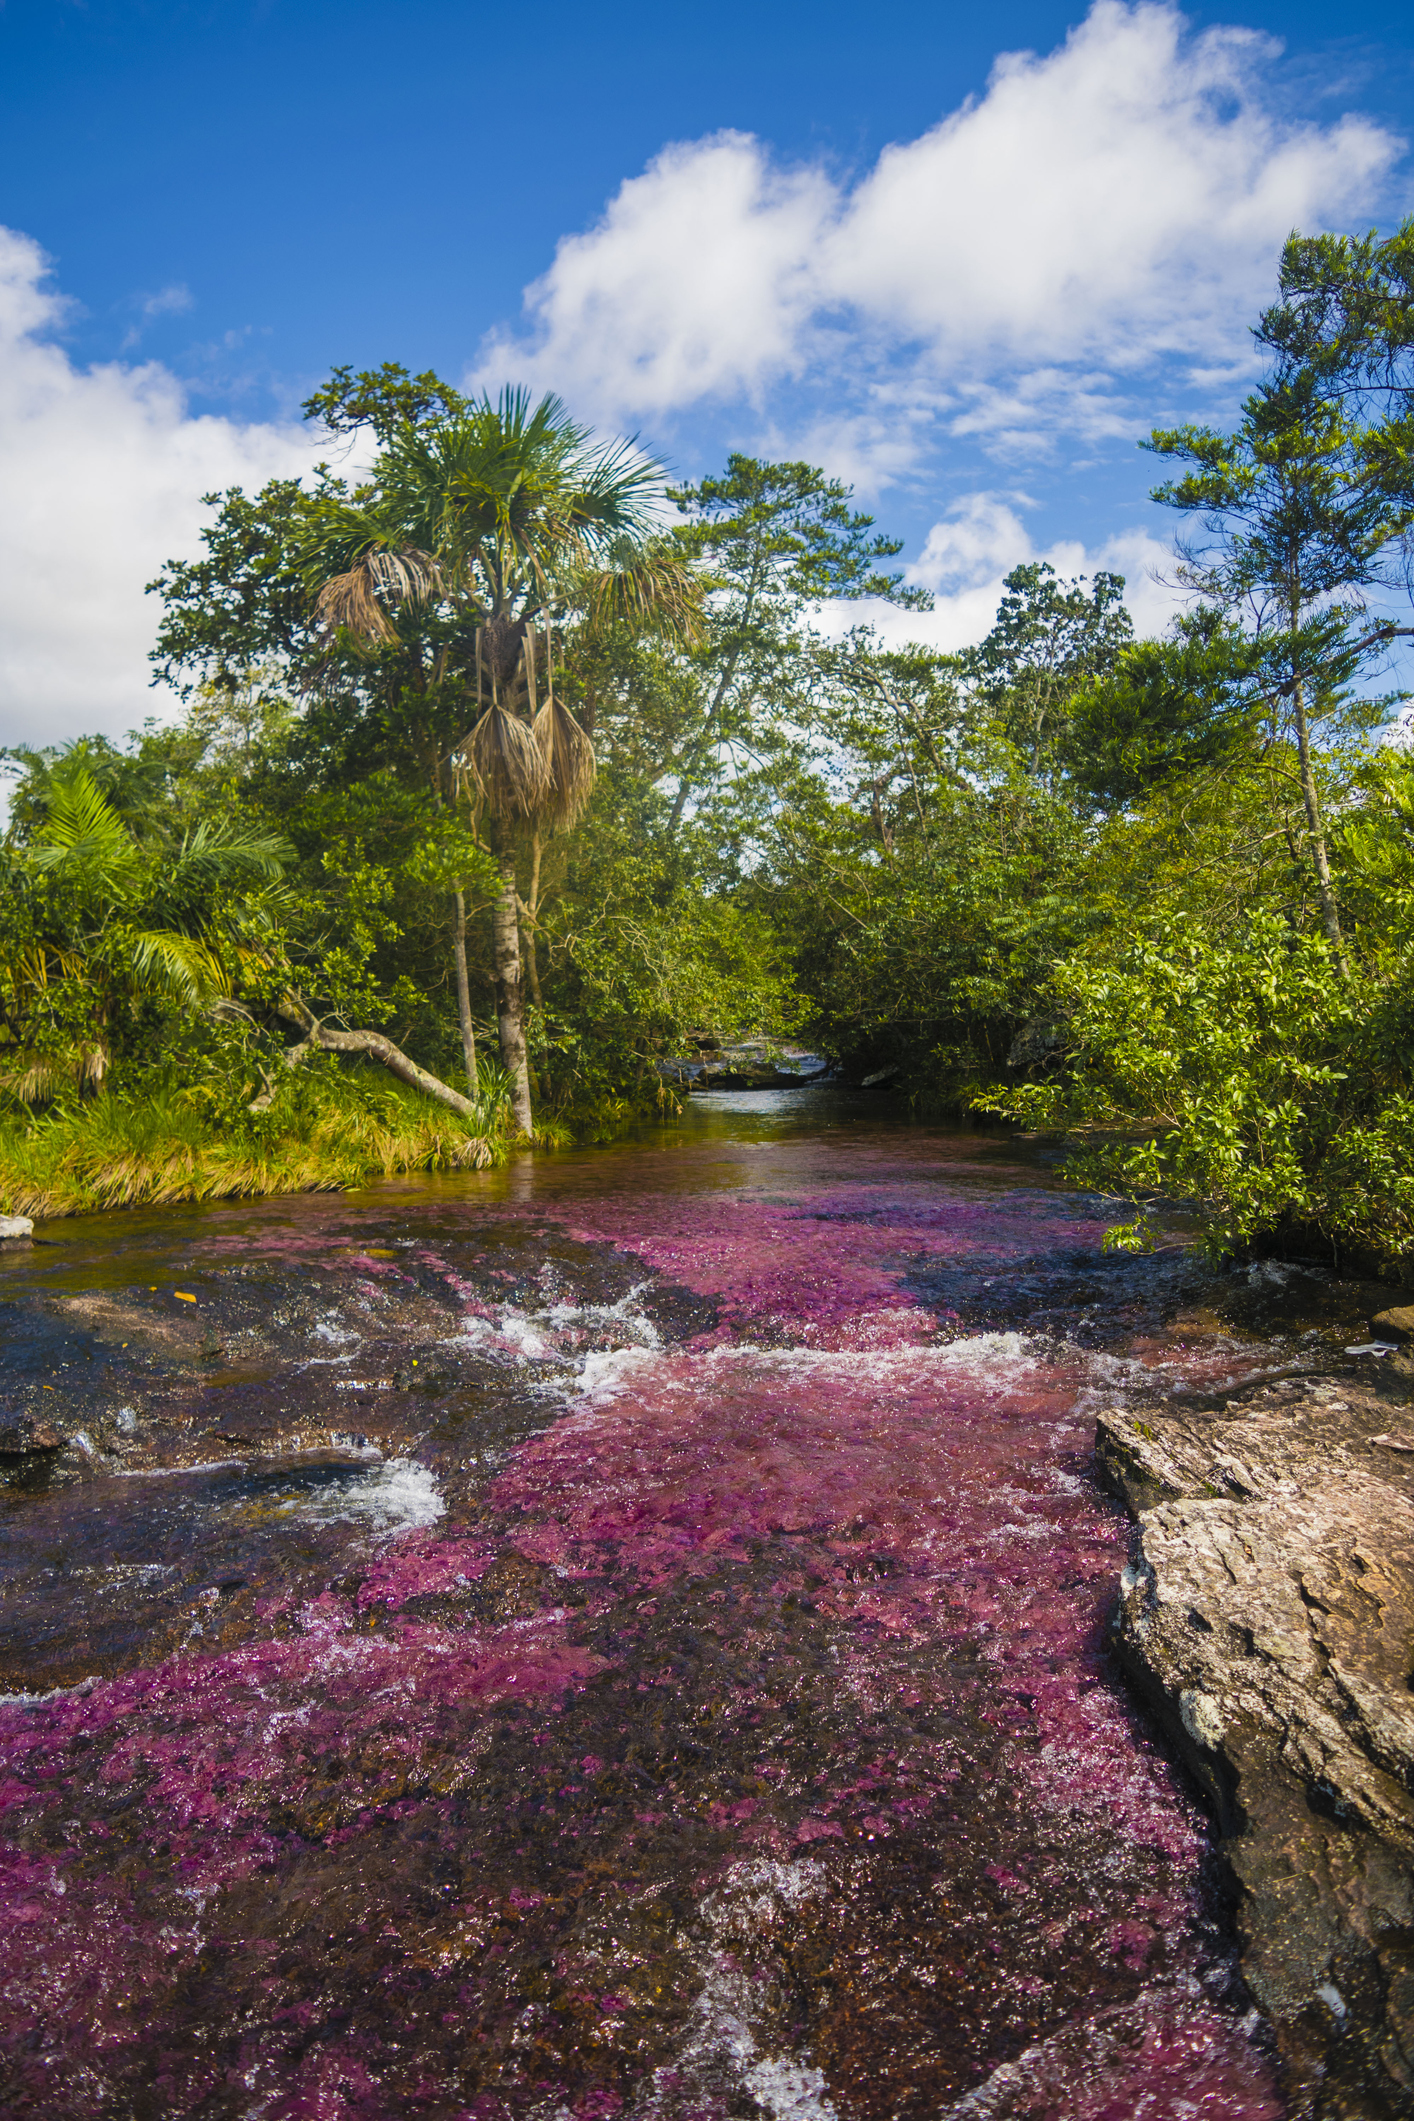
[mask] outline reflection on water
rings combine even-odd
[[[507,1172],[393,1184],[358,1195],[87,1219],[0,1263],[0,1395],[64,1428],[65,1450],[13,1464],[0,1504],[3,2111],[68,2116],[667,2117],[1276,2117],[1282,2108],[1234,1982],[1202,1817],[1109,1670],[1103,1632],[1127,1531],[1089,1479],[1090,1409],[1121,1390],[1200,1390],[1292,1359],[1267,1329],[1180,1330],[1192,1272],[1180,1254],[1138,1262],[1101,1256],[1102,1219],[995,1140],[881,1124],[862,1101],[822,1088],[696,1097],[678,1122],[607,1150],[516,1161]]]

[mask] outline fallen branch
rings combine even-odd
[[[279,1014],[305,1031],[306,1036],[300,1044],[285,1050],[286,1065],[296,1066],[314,1050],[367,1054],[382,1063],[398,1079],[449,1107],[463,1117],[483,1121],[483,1109],[414,1062],[385,1035],[366,1030],[334,1030],[318,1020],[297,995],[287,994],[277,1006]],[[269,1089],[253,1102],[252,1110],[269,1104],[273,1092]]]

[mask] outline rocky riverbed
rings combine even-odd
[[[1292,2114],[1375,2121],[1414,2112],[1414,1413],[1414,1358],[1397,1351],[1361,1357],[1358,1374],[1285,1376],[1178,1408],[1170,1401],[1124,1405],[1099,1415],[1096,1452],[1104,1476],[1138,1521],[1137,1552],[1124,1574],[1113,1636],[1119,1657],[1213,1805],[1234,1889],[1243,1978],[1279,2039]]]
[[[1331,1420],[1367,1406],[1349,1463],[1404,1498],[1398,1363],[1346,1354],[1366,1295],[1327,1277],[1254,1270],[1217,1284],[1180,1242],[1150,1259],[1104,1252],[1105,1204],[1068,1192],[1002,1140],[890,1126],[834,1094],[798,1090],[737,1101],[694,1096],[679,1125],[628,1145],[366,1193],[93,1218],[0,1249],[0,2113],[69,2121],[391,2121],[1262,2121],[1404,2112],[1381,2042],[1396,2038],[1401,1789],[1359,1685],[1399,1692],[1336,1635],[1335,1557],[1318,1582],[1350,1700],[1321,1694],[1287,1725],[1310,1748],[1340,1727],[1321,1861],[1366,1867],[1333,1915],[1346,1956],[1295,1951],[1288,1917],[1252,1919],[1317,1857],[1253,1826],[1268,1790],[1307,1788],[1271,1745],[1240,1782],[1226,1674],[1161,1664],[1165,1626],[1110,1625],[1134,1527],[1096,1480],[1095,1410],[1117,1406],[1109,1471],[1145,1519],[1124,1605],[1168,1579],[1157,1520],[1186,1497],[1248,1509],[1266,1493],[1241,1447],[1239,1489],[1187,1468],[1177,1439],[1262,1415],[1328,1459]]]

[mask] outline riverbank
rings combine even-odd
[[[1100,1414],[1096,1448],[1101,1472],[1137,1522],[1137,1551],[1124,1574],[1114,1630],[1120,1660],[1209,1798],[1233,1884],[1244,1979],[1280,2041],[1293,2116],[1338,2115],[1349,2121],[1386,2121],[1414,2106],[1414,1716],[1409,1701],[1414,1632],[1414,1341],[1362,1355],[1341,1374],[1286,1375],[1196,1404],[1132,1403]]]
[[[134,1096],[102,1095],[30,1118],[0,1121],[0,1212],[47,1220],[107,1209],[345,1190],[369,1180],[411,1172],[483,1169],[504,1160],[508,1148],[501,1109],[489,1100],[480,1122],[467,1122],[412,1090],[370,1073],[320,1077],[312,1072],[263,1113],[169,1085]]]

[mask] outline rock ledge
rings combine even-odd
[[[1372,1386],[1340,1378],[1293,1378],[1249,1389],[1206,1412],[1151,1406],[1106,1410],[1096,1425],[1099,1471],[1139,1524],[1135,1558],[1124,1572],[1113,1632],[1118,1656],[1211,1800],[1234,1885],[1244,1975],[1282,2050],[1293,2121],[1387,2121],[1414,2113],[1414,1412],[1395,1375]]]

